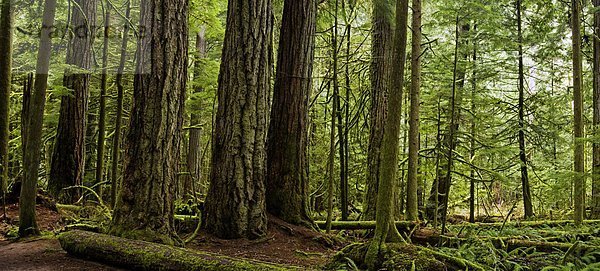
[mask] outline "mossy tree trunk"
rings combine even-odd
[[[584,142],[583,105],[582,82],[581,30],[580,13],[581,15],[581,5],[579,0],[571,0],[571,6],[572,49],[573,81],[574,121],[574,197],[574,220],[577,225],[581,224],[584,218],[585,212],[585,158]]]
[[[123,183],[119,194],[110,229],[110,233],[118,236],[168,244],[182,244],[176,235],[173,224],[174,216],[174,199],[183,120],[187,73],[188,34],[188,0],[143,0],[141,4],[140,25],[144,30],[144,35],[140,35],[138,41],[136,73],[134,83],[134,100],[130,118],[130,127],[126,139]]]
[[[127,49],[129,34],[129,24],[125,21],[121,48],[121,52],[119,65],[116,76],[117,94],[117,101],[115,119],[115,127],[112,144],[111,179],[111,207],[114,208],[115,206],[120,185],[119,178],[119,170],[120,158],[122,125],[123,113],[124,92],[123,79],[124,68],[127,60]],[[128,21],[130,17],[131,5],[130,1],[128,0],[125,13],[125,17]]]
[[[27,146],[24,153],[24,175],[19,198],[19,234],[21,237],[40,234],[37,224],[35,210],[36,200],[37,188],[42,140],[43,118],[46,99],[46,93],[50,59],[52,50],[52,42],[51,38],[53,33],[56,8],[56,0],[46,0],[44,6],[41,32],[37,58],[36,69],[35,82],[26,122],[27,131],[26,138]]]
[[[421,0],[412,0],[412,21],[411,76],[410,102],[409,123],[409,137],[408,176],[406,192],[407,197],[406,206],[406,219],[412,221],[419,220],[418,209],[418,199],[417,190],[418,186],[419,144],[419,120],[420,100],[419,96],[420,92],[421,68],[421,43],[422,39],[421,26]]]
[[[10,108],[11,76],[12,78],[12,42],[13,36],[14,10],[12,4],[12,0],[2,0],[0,8],[1,9],[0,18],[0,196],[5,200],[8,187],[8,165],[9,161],[8,156],[8,145],[10,134],[9,130]]]
[[[308,213],[309,195],[309,184],[307,168],[307,139],[308,103],[312,82],[312,65],[314,54],[314,41],[316,13],[316,1],[312,0],[285,0],[280,37],[277,70],[274,89],[267,145],[267,162],[266,195],[267,210],[286,221],[295,224],[310,224],[311,219]]]
[[[595,12],[593,17],[594,23],[594,38],[593,43],[594,47],[593,66],[593,117],[594,133],[597,134],[600,129],[600,12]],[[592,179],[593,181],[592,186],[592,219],[600,219],[600,142],[593,142],[593,165],[592,172],[593,172]],[[595,8],[600,8],[600,0],[593,0],[593,4]]]
[[[66,59],[67,67],[63,81],[63,85],[70,93],[61,97],[60,113],[55,144],[52,155],[50,175],[48,182],[48,189],[51,195],[60,202],[69,203],[77,201],[80,196],[79,189],[62,190],[68,187],[82,184],[84,175],[85,145],[86,122],[90,81],[91,77],[90,70],[91,70],[96,11],[96,1],[76,0],[71,9],[72,16],[70,26],[73,31],[70,36]]]
[[[375,266],[380,253],[383,251],[386,240],[394,242],[402,240],[394,223],[394,195],[396,176],[398,169],[398,156],[400,128],[402,113],[402,89],[404,81],[404,77],[406,57],[407,37],[408,7],[408,0],[396,0],[396,24],[395,37],[393,49],[393,57],[394,63],[388,103],[387,106],[388,115],[385,125],[385,130],[380,160],[380,173],[377,197],[376,222],[375,233],[365,257],[370,270]],[[382,0],[378,0],[374,2],[374,9],[386,9],[391,12],[389,2]]]
[[[218,89],[218,104],[213,141],[211,176],[211,182],[205,205],[206,218],[203,226],[208,231],[222,238],[259,238],[265,236],[267,224],[265,193],[266,157],[266,142],[268,115],[268,96],[270,92],[273,17],[271,0],[232,1],[229,2]]]
[[[375,220],[376,214],[377,197],[380,173],[380,157],[384,134],[384,127],[387,113],[387,97],[391,81],[392,67],[393,39],[393,8],[392,10],[393,1],[389,0],[376,0],[374,4],[372,19],[373,26],[372,35],[372,52],[370,72],[371,94],[369,144],[367,157],[368,169],[367,188],[365,196],[364,208],[362,220]]]

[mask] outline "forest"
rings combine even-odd
[[[0,0],[0,270],[423,270],[540,270],[545,271],[600,270],[600,133],[600,39],[600,0],[19,0]]]

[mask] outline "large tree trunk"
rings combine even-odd
[[[173,226],[175,188],[183,120],[187,73],[188,34],[188,0],[143,0],[141,4],[140,24],[145,30],[138,40],[137,63],[134,85],[134,100],[130,118],[130,126],[126,141],[123,184],[118,198],[109,233],[119,236],[169,244],[180,244]]]
[[[518,53],[519,62],[518,66],[519,74],[518,76],[519,80],[518,90],[519,94],[518,105],[518,111],[519,130],[518,134],[519,150],[521,178],[524,208],[524,214],[525,218],[531,218],[533,215],[533,209],[528,175],[526,150],[525,145],[525,136],[524,91],[524,71],[523,48],[522,21],[522,4],[521,0],[517,0],[518,39]]]
[[[96,159],[95,180],[96,190],[100,196],[102,193],[102,185],[99,184],[103,181],[104,173],[104,156],[106,132],[106,102],[108,73],[107,69],[108,61],[109,39],[110,33],[111,9],[113,8],[111,3],[108,0],[105,8],[104,31],[103,49],[102,60],[102,69],[100,93],[100,101],[98,125],[97,154]]]
[[[406,206],[406,219],[413,221],[418,220],[418,202],[417,191],[418,185],[419,145],[419,120],[420,100],[419,95],[420,91],[421,69],[421,42],[422,38],[421,27],[421,0],[412,0],[412,13],[413,11],[412,22],[411,75],[410,104],[409,121],[409,137],[408,176],[406,192],[407,197]]]
[[[48,183],[48,190],[59,202],[68,203],[77,201],[80,196],[79,189],[72,189],[62,190],[68,187],[82,184],[84,174],[85,142],[86,122],[90,81],[91,77],[90,70],[92,62],[92,56],[96,10],[96,1],[90,1],[76,0],[72,8],[71,28],[75,30],[70,38],[65,64],[73,66],[67,68],[62,85],[71,92],[61,98],[61,106],[56,138],[52,158],[50,176]]]
[[[593,45],[594,43],[593,74],[593,117],[594,133],[597,134],[600,129],[600,12],[594,12],[594,38]],[[600,218],[600,142],[593,142],[593,167],[592,169],[593,173],[592,178],[593,182],[592,187],[592,218],[596,219]],[[600,0],[593,0],[594,7],[600,7]]]
[[[183,188],[183,196],[185,200],[195,193],[194,184],[199,184],[199,180],[201,179],[201,141],[202,130],[200,126],[200,115],[193,112],[190,116],[190,126],[187,155],[186,160],[187,169],[189,173],[184,179]],[[194,76],[196,77],[200,76],[202,65],[201,66],[202,61],[206,56],[207,45],[205,35],[205,27],[201,25],[201,28],[196,35],[196,51],[194,67]],[[203,91],[203,87],[198,86],[193,87],[193,93],[199,93]],[[202,195],[205,191],[199,191]]]
[[[9,129],[10,109],[9,111],[10,101],[12,69],[12,38],[14,18],[14,14],[12,4],[12,0],[2,0],[1,4],[0,23],[0,195],[5,200],[8,187],[8,143],[10,134]]]
[[[394,191],[398,166],[398,156],[400,129],[402,113],[402,91],[404,80],[407,40],[408,0],[396,0],[396,24],[395,37],[393,49],[393,68],[392,79],[387,107],[388,117],[385,123],[385,130],[380,160],[381,162],[380,166],[379,189],[377,195],[376,224],[375,233],[367,252],[365,259],[370,269],[373,269],[377,260],[383,251],[385,240],[394,241],[399,241],[401,238],[394,222]],[[385,1],[375,1],[374,9],[384,9]]]
[[[19,199],[19,236],[24,237],[30,235],[40,234],[37,224],[35,211],[39,164],[40,166],[41,145],[44,111],[46,99],[46,91],[52,45],[51,39],[54,27],[54,21],[56,9],[56,0],[46,0],[43,13],[42,28],[40,34],[40,44],[38,50],[36,69],[35,83],[33,92],[26,126],[28,131],[26,135],[27,146],[24,155],[24,176]]]
[[[580,26],[580,18],[581,8],[579,0],[572,0],[571,20],[572,36],[572,50],[573,72],[573,90],[574,112],[574,170],[575,174],[574,179],[574,220],[577,225],[581,224],[585,215],[585,163],[584,158],[585,154],[584,145],[586,143],[581,140],[584,139],[583,112],[582,77],[581,39]]]
[[[211,173],[211,182],[205,205],[206,215],[204,226],[208,231],[222,238],[259,238],[266,234],[267,223],[265,198],[266,152],[265,148],[268,116],[268,98],[270,86],[273,18],[271,0],[252,0],[248,1],[229,1],[226,32],[224,41],[218,91],[218,107],[213,138],[213,149]]]
[[[277,70],[273,95],[273,105],[271,113],[267,147],[267,155],[266,202],[268,211],[288,222],[295,224],[310,224],[311,219],[308,213],[308,204],[309,184],[307,168],[307,137],[308,103],[312,82],[312,68],[316,13],[316,1],[312,0],[285,0],[279,47]]]
[[[391,80],[392,66],[392,51],[393,53],[392,13],[390,5],[394,4],[389,0],[378,1],[373,10],[372,55],[371,60],[371,97],[370,120],[369,147],[367,156],[368,166],[368,172],[366,196],[364,204],[362,220],[375,220],[380,167],[380,156],[383,139],[384,128],[384,124],[386,120],[387,100],[387,96]]]
[[[127,48],[129,32],[129,23],[125,21],[124,26],[123,37],[121,47],[121,53],[119,66],[117,72],[116,80],[117,90],[117,100],[115,126],[112,145],[111,178],[111,207],[114,208],[117,200],[117,193],[119,189],[119,173],[121,138],[123,107],[124,94],[123,77],[124,69],[127,58]],[[129,20],[131,8],[131,4],[128,0],[124,19]]]

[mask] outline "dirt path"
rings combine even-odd
[[[86,270],[111,271],[124,270],[93,262],[83,260],[72,257],[62,250],[59,243],[56,239],[37,239],[39,240],[26,241],[11,243],[4,241],[0,241],[0,270],[5,271],[20,271],[22,270],[41,271]]]

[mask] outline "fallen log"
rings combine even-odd
[[[490,223],[464,223],[460,224],[448,225],[448,228],[455,229],[459,229],[463,228],[467,229],[471,228],[475,228],[479,229],[484,228],[502,228],[504,223],[504,228],[511,227],[521,227],[538,228],[566,226],[574,226],[574,220],[539,220],[537,221],[515,221],[503,223],[502,222]],[[600,220],[584,220],[582,224],[588,225],[592,225],[596,224],[600,225]]]
[[[238,259],[216,254],[175,247],[142,241],[126,239],[108,235],[75,230],[60,234],[58,238],[63,249],[74,256],[135,270],[211,271],[216,270],[230,271],[239,270],[257,271],[268,270],[301,270],[295,267],[284,266],[246,259]]]
[[[375,229],[376,223],[375,221],[331,221],[331,229],[336,230],[366,230]],[[395,224],[399,231],[409,231],[416,227],[420,225],[419,223],[407,221],[396,221]],[[316,225],[321,229],[325,229],[326,225],[326,221],[315,221]]]

